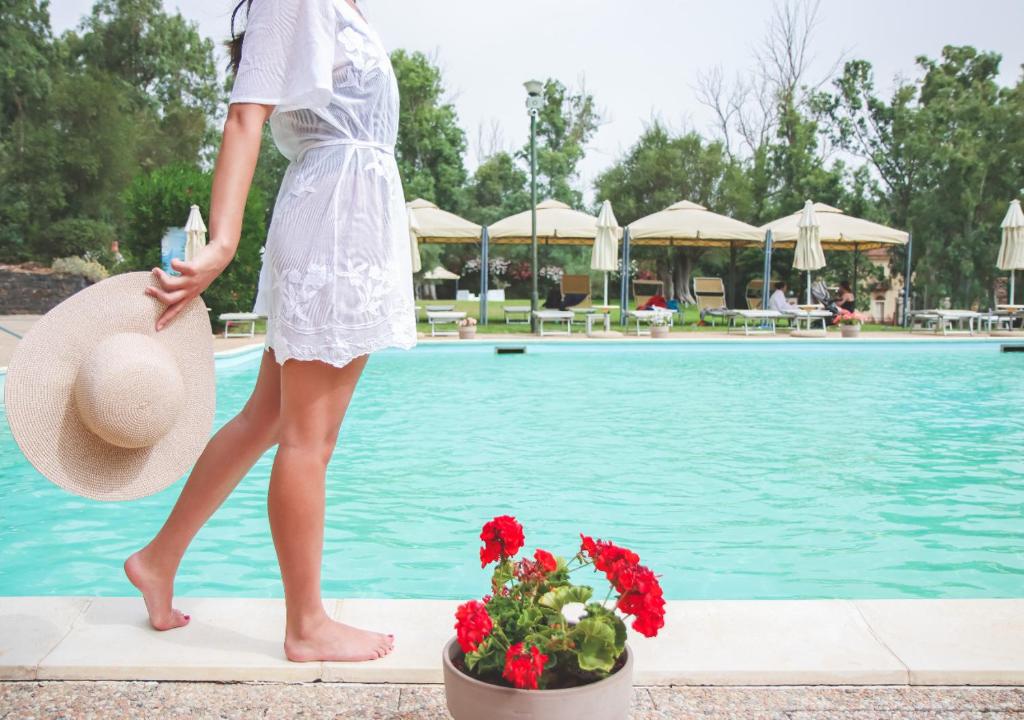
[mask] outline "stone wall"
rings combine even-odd
[[[23,314],[44,314],[61,302],[90,284],[85,278],[73,275],[55,274],[50,269],[0,265],[0,315]]]

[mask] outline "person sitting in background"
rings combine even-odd
[[[790,304],[786,295],[787,285],[783,280],[775,283],[774,290],[769,299],[767,309],[783,313],[792,313],[797,308]]]
[[[855,296],[850,285],[847,281],[842,281],[839,286],[838,297],[836,303],[839,308],[849,313],[855,312]]]

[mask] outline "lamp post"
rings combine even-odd
[[[526,105],[530,115],[530,155],[531,177],[531,332],[537,332],[537,320],[535,314],[539,307],[538,278],[537,205],[537,172],[536,149],[536,130],[538,113],[543,103],[542,93],[544,84],[536,79],[523,83],[528,94]]]

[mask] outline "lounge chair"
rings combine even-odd
[[[432,337],[441,336],[454,336],[458,335],[458,330],[444,331],[437,330],[437,325],[446,325],[453,324],[457,326],[460,321],[466,318],[466,312],[450,311],[434,311],[430,310],[428,305],[427,316],[428,322],[430,326]]]
[[[531,309],[530,305],[506,305],[503,307],[505,323],[508,325],[515,324],[524,324],[528,325],[530,322],[530,315]]]
[[[571,335],[572,321],[574,317],[574,312],[567,310],[542,310],[534,311],[533,315],[538,321],[538,333],[540,336],[551,335]],[[566,327],[565,331],[549,331],[545,332],[544,323],[546,322],[565,323]]]
[[[702,322],[708,317],[712,317],[712,326],[717,318],[728,319],[735,311],[729,309],[727,305],[725,286],[721,278],[713,277],[693,277],[693,289]]]
[[[648,304],[653,296],[658,296],[664,297],[664,282],[656,280],[633,280],[632,285],[635,307],[640,308]],[[641,332],[640,326],[642,322],[648,323],[655,317],[655,313],[668,314],[670,327],[674,321],[675,310],[671,308],[656,308],[652,310],[624,310],[624,315],[627,319],[636,321],[637,334],[649,334],[649,332]]]
[[[237,337],[253,337],[255,333],[255,326],[256,322],[261,316],[255,313],[224,313],[219,315],[218,319],[224,323],[224,338]],[[244,325],[248,323],[248,331],[236,332],[229,332],[232,326]]]
[[[564,274],[560,283],[565,309],[573,308],[582,309],[592,305],[591,288],[591,281],[589,275],[574,275]]]
[[[758,310],[763,308],[763,294],[764,282],[763,278],[755,278],[749,281],[745,289],[745,296],[747,308],[751,310]]]
[[[775,334],[777,320],[785,318],[784,314],[774,310],[748,309],[728,311],[728,317],[727,333],[731,333],[737,326],[737,321],[741,321],[745,335]],[[752,328],[751,322],[755,323]]]
[[[979,329],[983,314],[969,310],[939,309],[923,311],[911,311],[910,316],[910,333],[914,332],[915,328],[922,330],[930,329],[936,334],[940,333],[945,336],[950,335],[975,335],[975,322],[978,322]]]

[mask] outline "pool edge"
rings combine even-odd
[[[648,639],[630,633],[637,660],[636,685],[1024,685],[1024,599],[1000,600],[921,600],[669,601],[666,627],[658,638]],[[181,598],[180,603],[193,617],[190,627],[161,634],[147,628],[142,601],[136,598],[0,597],[0,680],[140,680],[151,681],[421,683],[441,683],[440,648],[452,633],[452,616],[457,600],[330,600],[325,604],[337,619],[396,633],[396,651],[384,660],[360,664],[289,664],[280,652],[285,609],[281,600]]]

